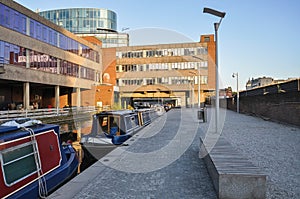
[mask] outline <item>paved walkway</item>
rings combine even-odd
[[[198,156],[199,148],[199,135],[198,128],[199,122],[196,118],[196,113],[191,109],[173,109],[165,114],[143,129],[135,136],[127,141],[128,146],[119,147],[86,170],[60,189],[49,196],[49,198],[103,198],[107,199],[112,198],[193,198],[213,199],[217,198],[214,188],[203,162]]]
[[[196,110],[190,109],[173,109],[143,129],[127,142],[128,146],[119,147],[103,158],[50,196],[50,198],[172,198],[217,198],[212,183],[202,160],[198,158],[199,146],[199,136],[207,133],[214,122],[200,123],[196,117]],[[222,136],[230,142],[237,150],[245,155],[254,164],[262,169],[268,176],[267,185],[268,183],[267,198],[300,198],[299,176],[300,164],[300,128],[283,125],[230,111],[221,112],[225,117]],[[208,110],[208,120],[213,121],[213,115]]]

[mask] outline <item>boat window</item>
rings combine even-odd
[[[138,122],[137,115],[133,116],[132,115],[131,120],[132,126],[134,127],[138,126]]]
[[[125,118],[126,122],[127,131],[128,130],[130,130],[136,127],[137,125],[138,127],[138,122],[136,118],[135,120],[135,116],[129,116]]]
[[[103,117],[102,121],[102,125],[100,126],[106,126],[107,124],[107,117]]]
[[[36,156],[39,159],[38,155],[36,142],[30,142],[18,146],[9,148],[1,151],[1,152],[0,156],[4,179],[7,186],[11,186],[25,178],[37,172],[37,170],[40,170],[40,162],[38,161],[36,165]]]
[[[131,120],[130,122],[130,117],[126,117],[125,119],[126,123],[126,129],[129,130],[133,128],[132,125]]]
[[[148,112],[144,112],[143,115],[143,121],[146,122],[150,122],[150,114]]]
[[[116,135],[118,135],[120,132],[120,119],[118,115],[117,117],[111,116],[113,117],[109,117],[109,122],[110,120],[109,124],[110,122],[109,131],[110,131],[109,134]]]
[[[107,132],[108,130],[108,117],[107,116],[105,117],[100,117],[99,120],[100,118],[100,123],[102,130],[102,131]]]

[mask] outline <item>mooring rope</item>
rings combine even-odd
[[[47,198],[48,193],[47,188],[46,180],[43,173],[42,169],[41,160],[38,154],[37,145],[36,135],[35,135],[34,131],[30,128],[23,127],[24,129],[30,133],[31,141],[33,145],[33,149],[35,160],[36,167],[37,169],[38,179],[38,183],[39,189],[38,187],[39,193],[39,197],[42,198]]]

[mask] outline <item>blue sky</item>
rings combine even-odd
[[[226,15],[219,29],[219,60],[220,76],[223,83],[223,87],[232,86],[233,90],[236,90],[236,79],[232,79],[232,72],[239,72],[239,86],[240,90],[245,89],[246,81],[250,78],[255,78],[265,76],[272,77],[276,79],[286,79],[290,77],[300,77],[300,62],[297,57],[300,56],[300,25],[299,21],[300,17],[300,0],[187,0],[183,1],[165,0],[154,0],[150,1],[142,0],[104,0],[100,1],[92,0],[53,0],[49,1],[33,0],[17,0],[15,1],[32,10],[40,9],[41,11],[59,8],[82,7],[105,8],[116,12],[118,17],[118,31],[125,27],[129,27],[128,33],[132,36],[133,44],[146,44],[151,42],[160,43],[199,41],[200,34],[214,34],[213,23],[219,20],[217,17],[207,14],[202,13],[203,7],[207,7],[226,12]],[[143,41],[136,41],[133,37],[140,30],[148,30],[153,31],[152,36],[145,37]],[[157,34],[156,30],[164,30],[164,32],[171,35]]]

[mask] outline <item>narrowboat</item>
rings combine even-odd
[[[13,122],[17,125],[11,123],[7,123],[0,125],[0,169],[1,173],[0,178],[0,198],[41,198],[45,197],[73,176],[76,175],[79,163],[76,152],[72,146],[68,144],[64,145],[61,142],[59,132],[59,125],[43,124],[39,122],[33,122],[28,119],[21,119]]]
[[[134,134],[142,128],[147,125],[151,123],[156,117],[160,116],[156,109],[152,109],[148,108],[148,109],[127,110],[113,111],[106,111],[98,113],[93,115],[93,119],[91,133],[86,135],[82,136],[81,141],[82,148],[84,152],[84,158],[95,158],[94,161],[99,159],[118,146],[123,144],[127,140]]]

